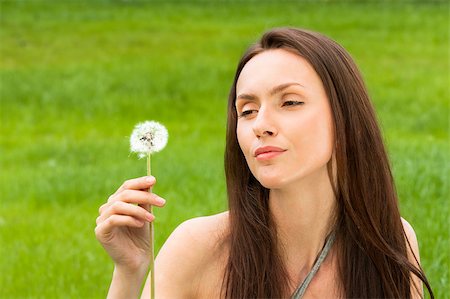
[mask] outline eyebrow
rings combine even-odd
[[[302,84],[295,82],[290,82],[288,83],[284,83],[274,87],[269,93],[271,97],[272,96],[276,94],[293,85],[304,87]],[[247,100],[254,100],[258,97],[254,96],[256,95],[243,93],[243,94],[238,95],[236,98],[236,100],[240,99]]]

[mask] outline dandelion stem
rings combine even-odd
[[[153,299],[155,298],[155,294],[154,265],[154,227],[153,222],[149,222],[150,238],[150,287],[151,291],[150,298]],[[151,155],[152,154],[148,153],[147,158],[147,175],[150,176],[151,174]],[[152,204],[149,207],[149,212],[153,214]],[[152,192],[152,189],[150,187],[149,192]]]

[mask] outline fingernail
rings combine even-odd
[[[154,220],[155,217],[151,214],[150,213],[146,213],[146,215],[145,215],[147,220],[150,221]]]
[[[158,197],[156,199],[158,203],[162,204],[163,205],[167,202],[162,198]]]
[[[147,182],[151,183],[155,181],[155,178],[152,176],[148,176],[146,179]]]

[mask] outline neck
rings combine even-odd
[[[321,178],[316,177],[302,180],[302,181],[282,189],[271,189],[269,199],[269,208],[276,226],[282,251],[288,270],[291,267],[293,271],[298,273],[299,277],[306,275],[311,268],[318,254],[324,246],[325,239],[330,232],[333,224],[332,221],[335,203],[335,197],[327,174],[320,174]]]

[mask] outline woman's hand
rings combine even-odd
[[[148,223],[153,221],[155,217],[148,212],[150,204],[161,207],[165,205],[165,200],[155,194],[147,192],[156,182],[155,177],[139,177],[141,178],[132,179],[125,181],[119,189],[109,197],[108,201],[99,208],[99,216],[96,221],[97,225],[95,229],[96,237],[114,261],[117,270],[123,271],[131,274],[137,271],[146,271],[149,265],[150,249],[150,240],[149,227]]]

